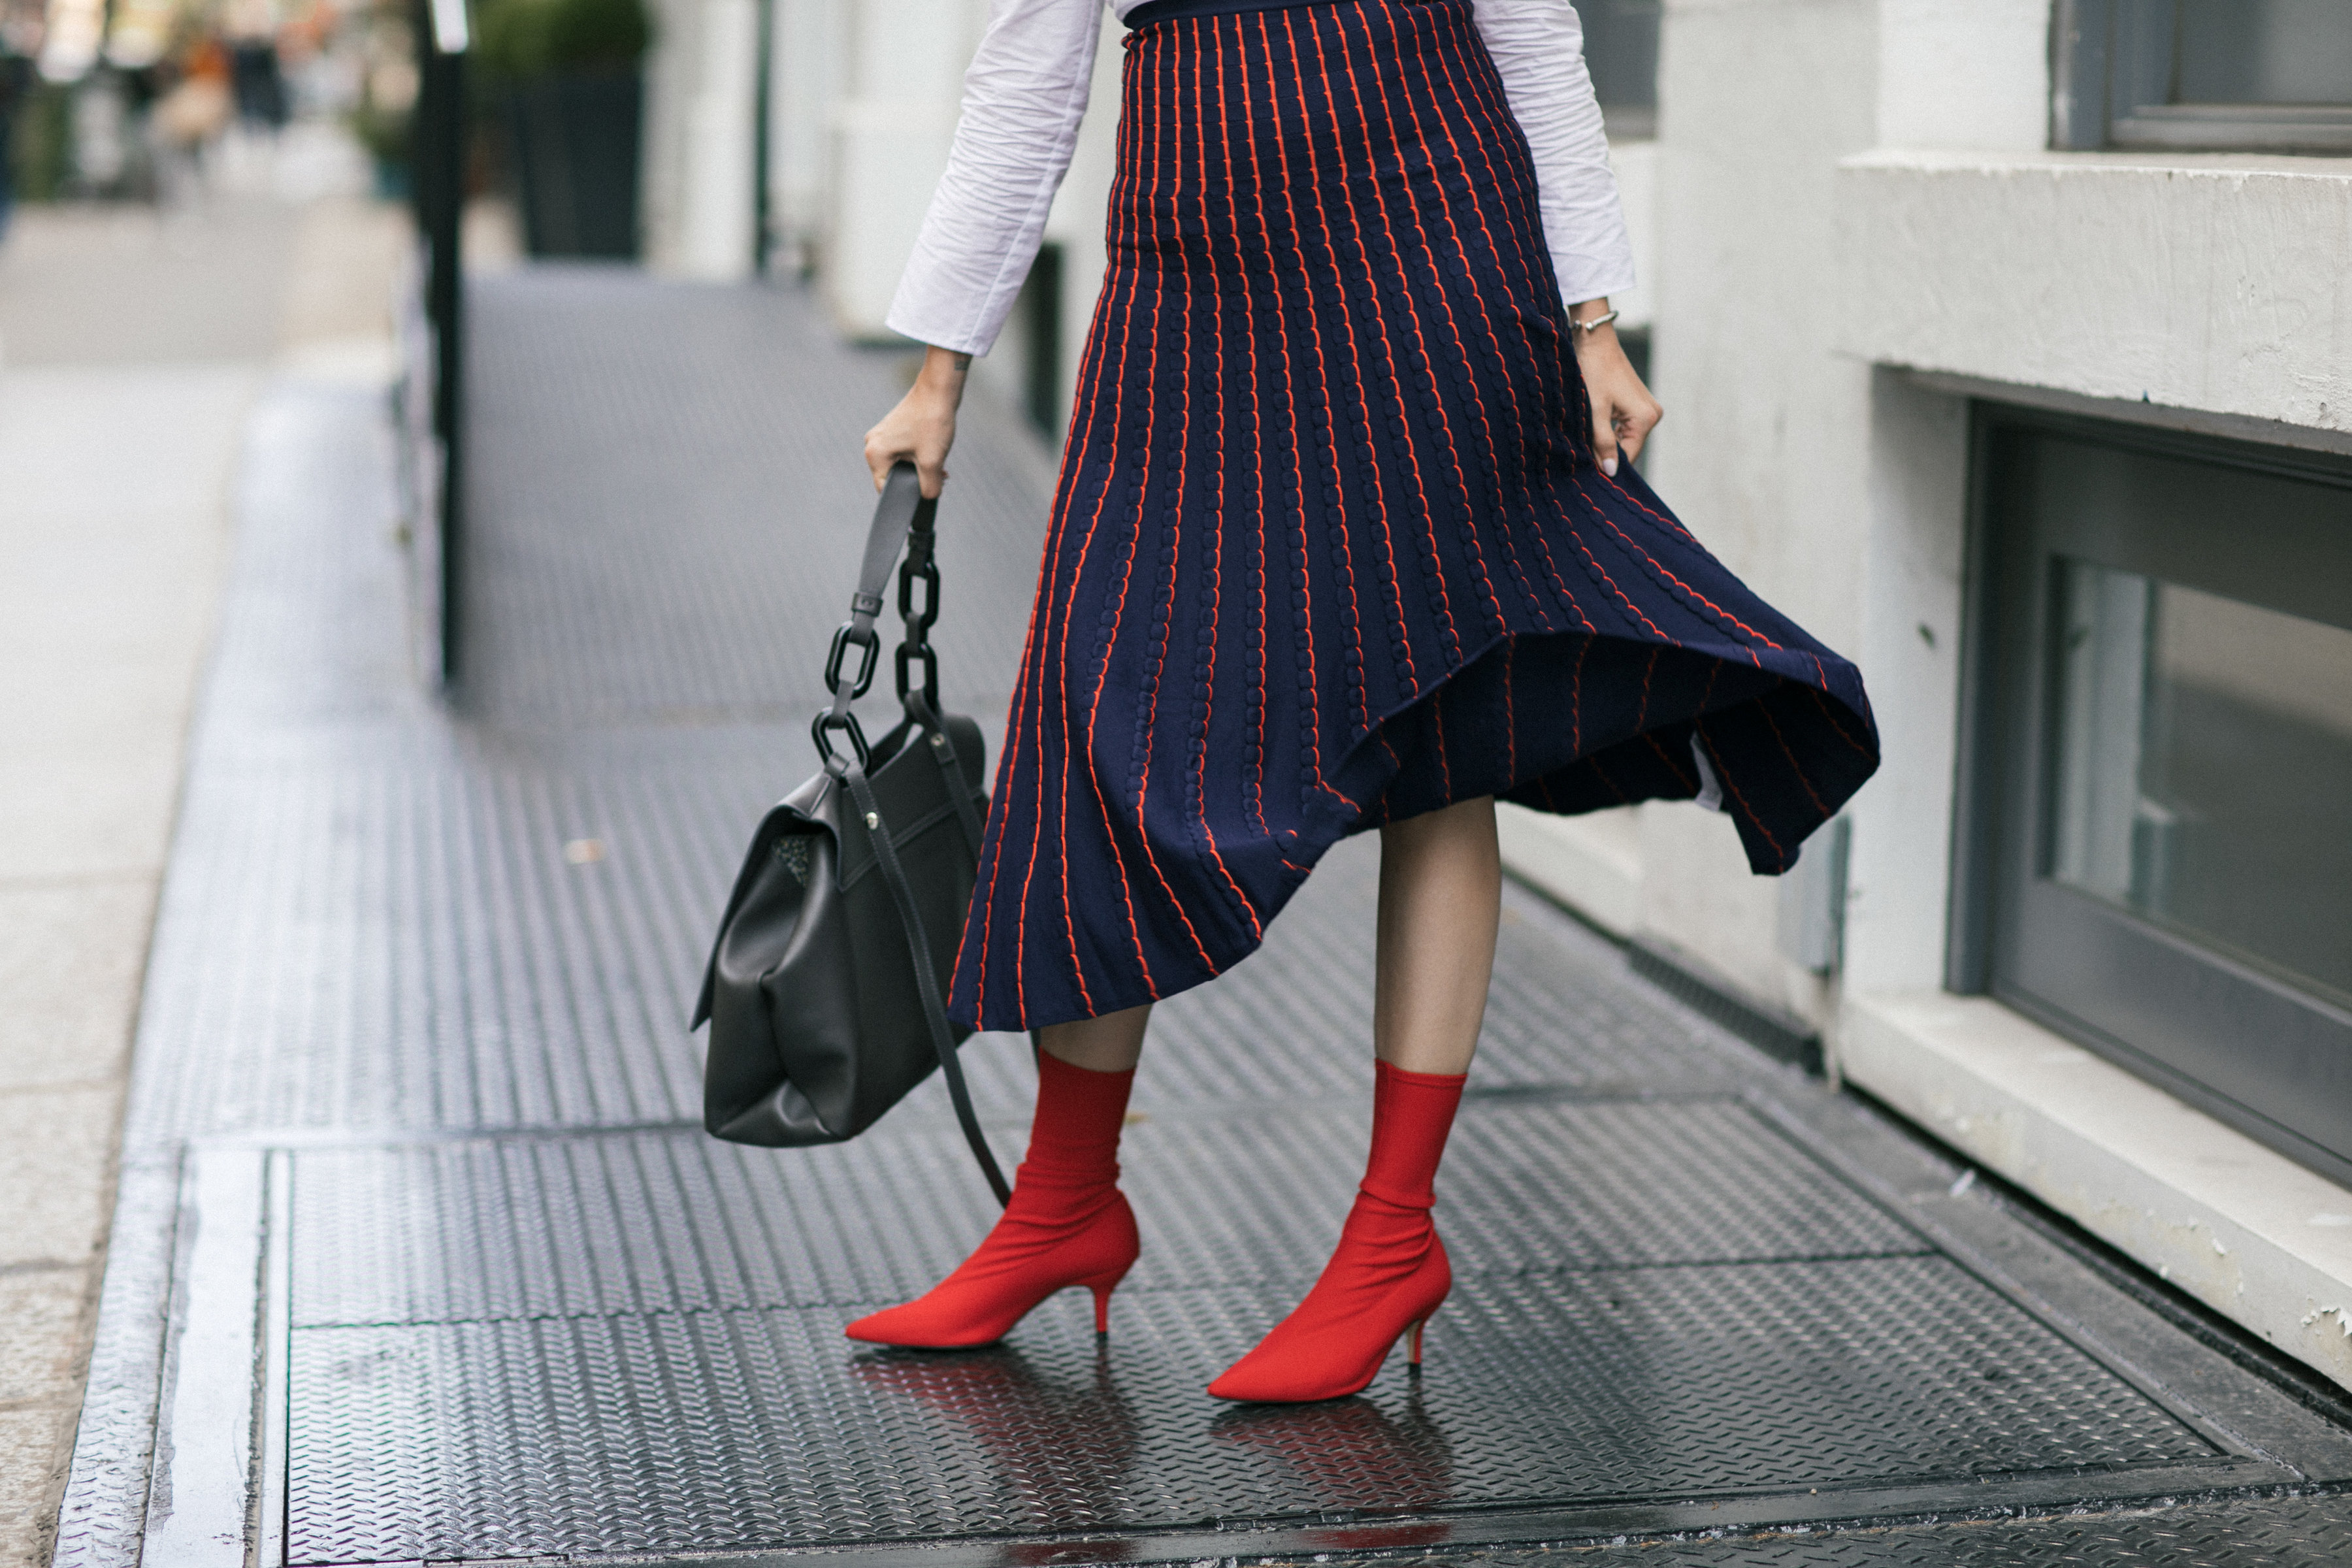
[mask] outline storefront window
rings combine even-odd
[[[2319,994],[2352,998],[2352,632],[2082,560],[2063,562],[2059,574],[2058,704],[2051,873],[2061,880]]]
[[[1969,632],[1974,688],[1948,984],[1991,994],[2337,1180],[2352,1180],[2352,460],[1986,405],[1978,419],[1984,462],[1978,590],[1985,616]]]
[[[2187,150],[2260,150],[2329,153],[2352,153],[2352,5],[2343,0],[2061,0],[2056,21],[2053,144],[2063,148],[2154,147]]]

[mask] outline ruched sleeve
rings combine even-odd
[[[1583,57],[1581,24],[1570,0],[1475,0],[1475,21],[1505,87],[1507,101],[1530,142],[1546,238],[1565,302],[1573,303],[1624,291],[1634,283],[1632,252],[1607,145],[1601,115]]]
[[[961,114],[950,157],[885,321],[892,330],[919,342],[972,354],[986,354],[1001,331],[1040,245],[1053,200],[1070,163],[1087,102],[1101,24],[1100,0],[994,0],[987,29],[965,77]]]

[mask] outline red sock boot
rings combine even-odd
[[[1017,1170],[1011,1202],[984,1241],[956,1270],[922,1298],[852,1321],[844,1331],[855,1340],[910,1348],[966,1348],[996,1342],[1045,1298],[1070,1286],[1086,1285],[1095,1295],[1097,1332],[1107,1332],[1108,1296],[1138,1258],[1138,1232],[1128,1202],[1117,1187],[1117,1150],[1134,1072],[1091,1072],[1039,1050],[1039,1091],[1027,1156]]]
[[[1430,1218],[1435,1173],[1467,1076],[1407,1073],[1378,1061],[1370,1151],[1367,1171],[1334,1254],[1307,1298],[1251,1352],[1208,1387],[1211,1395],[1236,1401],[1297,1403],[1353,1395],[1368,1385],[1400,1337],[1411,1331],[1411,1362],[1421,1362],[1421,1329],[1451,1289],[1451,1267]]]

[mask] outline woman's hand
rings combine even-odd
[[[914,384],[899,404],[865,436],[864,452],[878,492],[883,487],[893,465],[910,460],[917,468],[923,497],[937,499],[947,477],[945,460],[955,437],[957,414],[971,361],[970,355],[931,345]]]
[[[1591,398],[1595,450],[1603,474],[1615,477],[1621,452],[1627,461],[1638,457],[1648,436],[1663,416],[1663,409],[1628,361],[1612,324],[1588,331],[1580,328],[1571,333],[1580,369]],[[1609,314],[1609,303],[1604,299],[1580,303],[1570,309],[1571,319],[1584,321]]]

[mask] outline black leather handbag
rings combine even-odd
[[[705,1128],[718,1138],[768,1147],[840,1142],[863,1131],[936,1069],[944,1071],[961,1129],[1001,1204],[1010,1192],[977,1121],[955,1051],[969,1031],[951,1025],[943,1005],[982,840],[984,745],[971,720],[938,713],[937,659],[927,636],[939,609],[940,578],[933,557],[935,501],[922,500],[912,465],[894,468],[876,511],[849,618],[835,634],[824,672],[833,700],[812,725],[822,770],[767,813],[758,828],[724,912],[691,1028],[710,1022],[705,1079]],[[879,658],[881,593],[904,547],[898,597],[905,631],[895,662],[903,721],[869,747],[851,706],[869,688]]]

